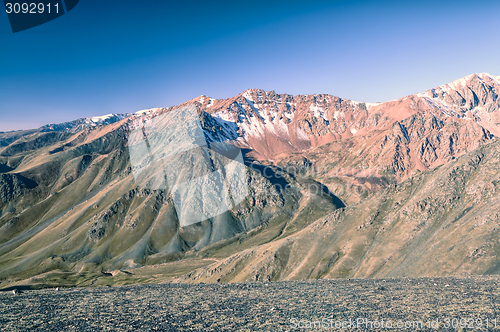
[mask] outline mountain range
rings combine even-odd
[[[323,94],[294,96],[256,89],[247,90],[232,98],[218,99],[202,96],[173,107],[149,109],[130,114],[115,114],[44,126],[38,129],[0,133],[0,289],[20,285],[28,287],[103,285],[154,282],[216,282],[292,280],[317,278],[379,277],[496,274],[500,271],[498,240],[500,198],[496,190],[500,182],[500,108],[500,77],[483,73],[474,74],[424,92],[381,103],[363,103]],[[225,142],[243,151],[246,172],[243,180],[249,188],[245,199],[230,210],[192,225],[181,226],[175,202],[169,189],[147,189],[137,185],[130,158],[130,134],[142,124],[184,107],[195,109],[207,144]],[[211,167],[226,163],[221,156]]]

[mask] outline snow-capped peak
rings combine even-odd
[[[435,98],[440,95],[446,94],[450,94],[451,92],[459,90],[467,86],[473,78],[477,77],[481,80],[485,81],[491,80],[500,85],[500,77],[496,77],[487,73],[474,73],[453,81],[449,83],[441,85],[437,87],[422,93],[417,93],[416,96],[420,97],[424,97]]]
[[[462,78],[456,80],[448,84],[443,85],[439,87],[443,89],[448,86],[454,88],[455,90],[466,86],[472,79],[476,77],[482,80],[492,80],[496,82],[497,84],[499,81],[499,77],[494,76],[489,74],[490,73],[475,73],[466,76]]]
[[[247,90],[243,92],[242,96],[248,100],[251,101],[253,101],[251,94],[251,90]]]
[[[482,112],[483,108],[491,110],[490,111],[496,109],[500,106],[497,96],[499,89],[500,82],[499,77],[494,76],[487,73],[475,73],[456,80],[450,83],[439,86],[422,93],[415,94],[416,96],[424,99],[428,105],[441,111],[446,116],[450,116],[467,117],[466,113],[470,111],[475,113],[478,117],[478,112]],[[468,92],[470,89],[473,93]]]
[[[500,76],[494,76],[490,74],[486,73],[482,73],[477,75],[483,79],[483,80],[487,78],[491,79],[492,80],[498,84],[500,85]]]

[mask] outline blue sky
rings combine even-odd
[[[258,88],[292,94],[326,93],[358,101],[373,102],[388,100],[423,91],[475,72],[486,72],[500,76],[500,46],[499,1],[248,1],[215,2],[207,1],[110,1],[82,0],[74,9],[56,20],[29,30],[12,34],[6,13],[0,16],[0,131],[34,128],[46,124],[111,113],[124,113],[152,107],[171,106],[204,94],[216,98],[226,98],[236,95],[249,88]]]

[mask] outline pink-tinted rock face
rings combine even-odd
[[[363,163],[375,173],[388,172],[400,180],[405,178],[415,170],[422,170],[442,164],[500,135],[500,101],[498,97],[500,86],[498,78],[487,74],[474,74],[428,91],[382,103],[360,103],[325,94],[294,96],[256,89],[248,90],[233,98],[218,100],[202,96],[183,104],[194,104],[216,122],[225,123],[221,128],[223,132],[231,127],[233,132],[224,136],[231,136],[236,144],[249,149],[248,156],[258,160],[269,160],[274,162],[293,157],[294,154],[313,154],[321,162],[340,162],[344,168]],[[335,152],[335,157],[329,152]]]

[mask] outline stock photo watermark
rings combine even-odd
[[[313,320],[291,318],[289,322],[291,330],[311,329],[322,330],[343,330],[347,329],[378,330],[409,329],[407,330],[434,329],[491,329],[498,329],[497,318],[463,317],[445,317],[430,319],[402,320],[403,319],[371,319],[364,317],[355,317],[357,318],[341,319],[324,318]]]
[[[191,107],[183,107],[144,121],[129,134],[128,145],[133,174],[136,184],[140,187],[148,189],[169,189],[175,205],[181,226],[187,226],[219,215],[231,209],[244,200],[248,193],[246,178],[246,168],[241,150],[225,142],[208,142],[205,138],[201,124],[195,109]]]
[[[57,18],[65,14],[74,8],[78,4],[79,0],[68,0],[20,1],[4,0],[5,8],[13,33],[15,33],[29,29],[44,24]]]

